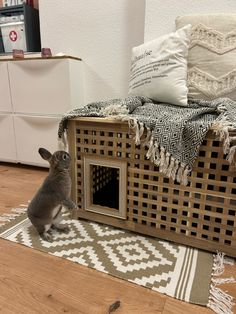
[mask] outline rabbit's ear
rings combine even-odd
[[[51,159],[52,155],[49,151],[44,148],[39,148],[39,149],[38,151],[42,158],[48,161]]]

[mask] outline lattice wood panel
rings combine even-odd
[[[101,166],[97,165],[93,165],[92,168],[92,177],[91,181],[93,184],[93,193],[94,193],[100,190],[110,182],[113,178],[113,169],[111,168]]]
[[[236,256],[236,174],[234,166],[230,166],[224,156],[221,143],[215,137],[213,133],[209,132],[201,148],[190,177],[190,181],[187,187],[181,185],[166,178],[158,172],[158,168],[145,157],[147,149],[141,146],[135,146],[133,136],[126,123],[98,118],[80,118],[70,121],[69,132],[70,153],[74,156],[73,185],[73,195],[78,204],[79,209],[78,213],[79,217],[87,218],[151,235],[210,250],[222,250],[232,256]],[[94,155],[108,159],[119,159],[127,162],[127,218],[125,222],[118,219],[96,214],[88,213],[83,209],[83,156],[94,156]]]

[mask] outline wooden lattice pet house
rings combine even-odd
[[[69,121],[68,137],[69,143],[69,150],[72,157],[72,197],[78,205],[77,217],[91,220],[115,226],[172,241],[212,251],[220,250],[231,256],[236,257],[236,178],[235,167],[230,165],[224,156],[221,142],[216,139],[214,133],[209,131],[200,149],[199,154],[192,171],[188,186],[178,184],[160,174],[157,167],[145,157],[147,150],[142,146],[135,146],[134,136],[129,129],[127,122],[122,122],[106,118],[77,118]]]

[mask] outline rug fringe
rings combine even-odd
[[[218,276],[222,274],[223,274],[225,267],[224,265],[226,264],[230,265],[234,265],[234,260],[231,258],[225,256],[225,253],[224,253],[217,251],[217,253],[214,257],[213,271],[212,275],[214,276]]]
[[[219,285],[227,283],[235,283],[236,281],[234,277],[229,277],[227,278],[212,278],[212,282],[217,285]]]
[[[233,301],[234,298],[217,286],[221,284],[230,283],[234,283],[236,282],[235,278],[231,277],[227,278],[214,278],[215,276],[219,276],[224,273],[225,265],[225,264],[234,265],[234,260],[225,256],[225,254],[220,252],[217,252],[217,253],[214,257],[213,267],[212,280],[210,288],[210,292],[209,301],[207,305],[210,308],[216,313],[219,314],[233,314],[232,310],[235,303]]]
[[[26,213],[27,209],[27,208],[23,207],[25,208],[13,208],[11,209],[11,213],[5,213],[0,215],[0,227],[4,226],[5,225],[9,222],[13,220],[17,217],[24,213]]]
[[[6,226],[5,225],[21,215],[27,212],[27,205],[23,204],[21,204],[22,207],[14,208],[11,209],[11,213],[5,213],[0,215],[0,227]],[[70,212],[68,212],[68,209],[63,206],[62,209],[62,215],[63,217],[70,216]]]
[[[220,314],[233,314],[232,307],[233,309],[234,303],[232,302],[233,298],[231,296],[219,288],[218,289],[215,285],[211,285],[210,292],[211,295],[208,303],[208,307],[212,309],[215,313]]]

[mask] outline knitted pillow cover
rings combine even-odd
[[[236,20],[236,14],[203,14],[199,15],[189,15],[176,18],[176,28],[180,29],[185,25],[190,23],[192,26],[192,31],[189,49],[188,62],[188,78],[187,83],[189,90],[188,97],[191,99],[203,99],[210,100],[221,97],[227,97],[233,100],[236,100]]]

